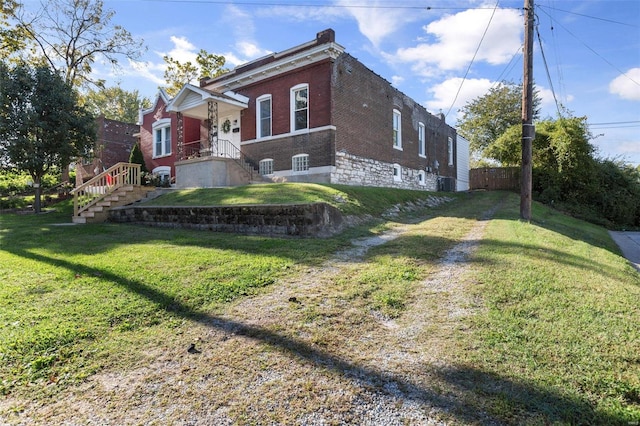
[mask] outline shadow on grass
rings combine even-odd
[[[140,281],[128,279],[112,272],[38,254],[19,250],[15,254],[35,261],[42,262],[77,273],[89,275],[99,275],[116,285],[144,298],[170,314],[228,333],[253,339],[262,342],[283,353],[288,354],[320,368],[330,370],[342,375],[358,385],[392,397],[398,402],[411,401],[421,406],[426,413],[435,409],[445,413],[459,422],[489,424],[519,424],[528,419],[535,419],[544,424],[558,423],[573,424],[623,424],[622,420],[594,410],[588,402],[567,396],[551,389],[545,389],[530,383],[513,381],[489,372],[467,367],[456,367],[434,370],[429,367],[422,372],[415,372],[418,377],[429,376],[457,390],[444,393],[408,378],[396,376],[392,373],[357,364],[350,360],[337,356],[303,341],[264,328],[227,319],[192,309],[174,298]]]

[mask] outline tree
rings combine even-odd
[[[143,154],[139,143],[136,143],[133,147],[130,154],[129,162],[135,164],[141,164],[141,172],[144,176],[149,173],[148,169],[147,169]]]
[[[96,140],[95,120],[84,108],[79,106],[76,93],[56,72],[46,67],[31,67],[22,63],[11,67],[0,61],[0,156],[5,164],[19,170],[27,171],[33,180],[36,198],[34,207],[36,212],[40,213],[41,184],[43,176],[54,166],[65,167],[72,159],[78,157],[87,157]]]
[[[196,64],[193,64],[189,61],[182,63],[166,55],[163,58],[167,65],[164,75],[167,85],[165,91],[171,97],[175,96],[184,85],[198,79],[206,77],[215,77],[220,75],[227,71],[224,67],[226,61],[224,56],[220,55],[211,54],[202,49],[197,53]]]
[[[19,25],[11,27],[9,23],[9,18],[15,15],[15,13],[19,6],[19,4],[13,0],[3,0],[0,4],[0,60],[4,60],[13,54],[25,48],[26,45],[25,40],[27,36],[25,29]]]
[[[96,85],[101,88],[105,82],[92,76],[93,64],[101,58],[117,69],[119,56],[135,60],[140,57],[143,41],[135,40],[128,31],[120,26],[111,24],[115,11],[103,9],[103,0],[51,0],[42,3],[40,9],[34,14],[28,17],[23,7],[19,7],[10,12],[11,17],[17,22],[16,28],[23,30],[36,53],[35,60],[25,53],[22,58],[34,64],[47,64],[50,68],[63,76],[65,82],[76,88],[85,85]]]
[[[461,108],[462,116],[457,125],[458,132],[470,142],[470,151],[477,156],[481,156],[486,147],[493,142],[512,126],[522,124],[522,86],[507,82],[502,82],[490,89],[488,93],[469,102]],[[539,116],[539,96],[534,91],[534,120]]]
[[[86,108],[93,114],[97,116],[103,115],[108,119],[121,121],[129,123],[137,123],[138,120],[139,108],[145,108],[150,106],[151,102],[147,97],[140,98],[138,90],[128,91],[116,86],[117,87],[104,88],[97,90],[90,90],[80,98]]]

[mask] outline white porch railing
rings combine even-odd
[[[78,217],[82,213],[119,188],[128,185],[141,185],[141,165],[137,164],[120,162],[116,164],[73,190],[74,200],[74,217]]]

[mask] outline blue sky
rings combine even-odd
[[[432,112],[445,112],[448,123],[455,125],[459,107],[484,93],[499,80],[519,82],[522,76],[523,12],[524,1],[392,0],[192,0],[104,0],[106,7],[116,12],[113,21],[143,40],[148,48],[138,63],[122,62],[120,72],[114,73],[107,67],[96,67],[99,76],[128,90],[138,89],[141,95],[153,98],[163,81],[163,55],[168,54],[179,60],[192,60],[199,49],[226,56],[228,68],[314,39],[317,32],[329,28],[336,30],[336,40],[353,56]],[[593,142],[601,156],[620,158],[636,165],[640,164],[640,0],[535,0],[538,33],[535,40],[534,71],[536,85],[543,98],[542,115],[556,117],[557,109],[554,98],[577,116],[587,116],[594,136]]]

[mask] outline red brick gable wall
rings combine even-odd
[[[171,169],[171,176],[175,178],[175,172],[174,163],[178,160],[177,153],[178,148],[177,145],[178,140],[177,135],[177,114],[166,112],[166,104],[160,95],[153,109],[142,116],[142,122],[140,126],[140,145],[147,169],[151,171],[160,166],[169,166]],[[168,118],[171,120],[171,136],[172,150],[171,155],[157,158],[153,158],[153,125],[157,120]],[[188,117],[183,117],[183,131],[185,143],[196,141],[206,137],[206,130],[203,137],[200,120]]]
[[[102,165],[106,168],[110,167],[120,162],[128,162],[131,150],[136,142],[137,138],[133,135],[138,132],[138,125],[114,120],[107,119],[102,116],[97,119],[98,127],[98,137],[96,149],[96,156],[101,159]]]
[[[246,96],[250,99],[247,109],[242,112],[242,141],[256,139],[256,98],[269,93],[272,97],[272,132],[274,136],[290,132],[290,89],[299,84],[309,84],[309,128],[325,126],[331,124],[331,62],[327,60],[254,84],[245,86],[234,90],[240,94]]]

